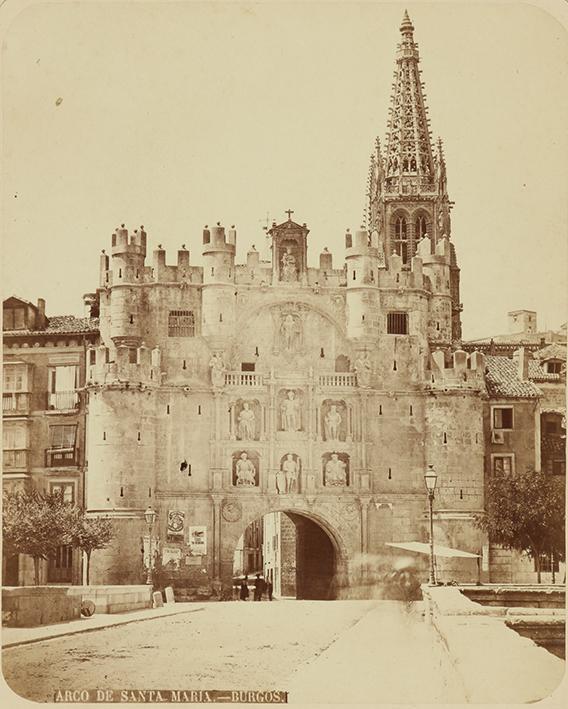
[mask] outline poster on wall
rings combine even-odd
[[[164,566],[168,564],[169,562],[173,562],[174,567],[177,568],[179,567],[181,559],[181,549],[177,547],[164,546],[162,553],[162,565]]]
[[[167,532],[168,536],[183,537],[185,522],[185,513],[178,510],[169,510],[167,520]]]
[[[189,529],[189,546],[192,555],[197,556],[206,555],[207,549],[207,530],[206,526],[191,526]]]

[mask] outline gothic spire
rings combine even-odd
[[[420,78],[418,45],[414,41],[413,34],[414,28],[406,10],[399,30],[402,36],[398,46],[395,76],[388,127],[386,156],[385,161],[387,184],[389,188],[398,188],[399,192],[411,192],[431,191],[434,180],[434,162],[423,85]]]
[[[381,232],[382,228],[382,212],[381,197],[384,178],[384,162],[379,138],[377,137],[375,143],[375,148],[370,157],[370,162],[367,183],[364,223],[368,230]]]

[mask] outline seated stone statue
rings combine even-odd
[[[255,474],[256,472],[253,463],[248,459],[248,455],[246,452],[242,452],[236,466],[236,474],[237,478],[236,482],[237,486],[256,486]]]
[[[325,467],[325,486],[345,486],[347,483],[346,468],[346,464],[338,458],[338,453],[332,453],[331,458],[327,463]]]

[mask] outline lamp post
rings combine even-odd
[[[436,579],[434,559],[434,545],[433,522],[433,507],[434,493],[437,481],[437,475],[432,465],[428,465],[428,469],[424,475],[424,479],[428,495],[429,503],[429,523],[430,559],[430,563],[429,586],[436,586]]]
[[[149,538],[149,560],[146,584],[151,586],[153,583],[152,573],[153,569],[152,542],[152,533],[153,527],[157,514],[150,505],[144,513],[144,517],[146,522],[148,526]]]

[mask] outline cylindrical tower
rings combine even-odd
[[[347,333],[349,338],[363,338],[376,339],[378,334],[379,299],[378,284],[378,247],[371,244],[370,234],[363,227],[353,235],[346,233],[346,267],[347,289],[346,297],[347,311]]]
[[[128,231],[123,225],[112,235],[112,257],[111,262],[112,278],[110,298],[110,335],[115,345],[139,346],[142,340],[142,324],[139,315],[139,292],[136,285],[143,281],[144,264],[146,253],[146,233],[143,226],[134,232],[129,239]]]
[[[224,227],[218,224],[210,229],[206,226],[203,231],[203,264],[202,309],[202,334],[206,337],[223,338],[232,335],[235,319],[235,296],[234,291],[235,269],[236,230],[233,225],[226,236]]]
[[[144,572],[141,548],[146,529],[143,514],[148,505],[156,506],[154,500],[156,482],[155,451],[155,436],[158,429],[155,389],[124,388],[98,389],[94,388],[89,391],[89,415],[87,421],[88,458],[89,464],[86,480],[86,506],[88,514],[106,516],[113,521],[115,535],[111,546],[93,555],[91,567],[91,583],[119,584],[132,583],[144,583]]]

